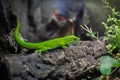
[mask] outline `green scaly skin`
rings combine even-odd
[[[14,36],[17,43],[21,46],[28,49],[32,49],[37,50],[35,52],[37,53],[41,53],[48,50],[54,49],[59,47],[66,48],[67,46],[68,45],[69,45],[77,42],[81,39],[75,36],[76,35],[71,35],[59,38],[57,38],[45,41],[37,43],[27,42],[22,39],[19,35],[20,21],[18,21],[17,26],[14,32]]]

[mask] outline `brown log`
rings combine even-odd
[[[78,76],[84,75],[83,74],[90,70],[94,70],[99,64],[99,58],[103,55],[107,54],[107,51],[104,46],[104,43],[100,43],[96,41],[84,41],[82,42],[81,42],[76,45],[72,45],[65,49],[57,49],[49,51],[47,51],[40,56],[39,55],[34,53],[30,54],[18,54],[1,56],[0,58],[1,60],[0,72],[0,76],[2,76],[0,80],[73,80],[79,77],[79,80],[81,80],[82,79]]]

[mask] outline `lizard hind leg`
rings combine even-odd
[[[43,51],[39,49],[40,50],[35,50],[35,53],[41,54]]]
[[[44,47],[45,48],[41,48],[35,51],[35,53],[41,54],[42,53],[48,49]]]

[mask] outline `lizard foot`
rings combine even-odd
[[[33,53],[41,54],[43,52],[41,50],[37,50]]]

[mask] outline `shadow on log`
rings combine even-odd
[[[91,70],[95,70],[97,66],[98,66],[100,62],[99,61],[100,56],[107,54],[107,51],[104,46],[104,43],[101,42],[101,43],[94,41],[82,41],[76,45],[72,45],[65,49],[57,49],[49,51],[48,51],[44,53],[40,56],[39,55],[34,53],[32,54],[24,55],[26,54],[18,54],[1,56],[0,59],[1,59],[0,74],[1,78],[0,80],[80,80],[82,79],[81,75],[85,74],[87,71]],[[92,80],[91,78],[90,80]],[[94,76],[95,78],[95,75]]]

